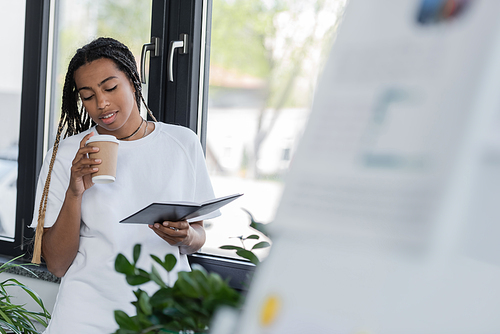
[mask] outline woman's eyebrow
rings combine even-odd
[[[116,76],[111,76],[107,78],[102,81],[98,85],[98,87],[102,86],[104,83],[112,79],[117,78],[119,77]],[[77,89],[78,93],[80,90],[86,89],[91,90],[91,88],[86,86],[82,87]]]

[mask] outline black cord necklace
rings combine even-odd
[[[142,120],[140,126],[130,135],[122,138],[118,138],[118,140],[124,140],[130,138],[136,134],[140,129],[142,126],[144,122],[144,119],[142,118],[140,119]]]

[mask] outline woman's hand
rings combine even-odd
[[[189,223],[185,220],[176,222],[164,221],[162,224],[158,223],[149,226],[157,235],[173,246],[179,246],[182,254],[190,254],[199,250],[205,242],[205,231],[203,225],[203,221]]]
[[[98,171],[98,167],[91,167],[91,165],[97,165],[101,163],[101,159],[90,159],[88,155],[90,153],[99,151],[99,147],[90,146],[86,146],[86,143],[93,134],[92,132],[84,137],[80,143],[80,147],[72,163],[71,172],[70,185],[69,183],[68,193],[76,197],[79,197],[83,195],[84,191],[93,186],[92,178],[91,174]]]

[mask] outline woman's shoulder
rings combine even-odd
[[[161,133],[184,143],[187,143],[197,139],[197,136],[195,132],[189,128],[183,126],[165,123],[161,122],[158,122],[154,124],[159,127],[160,134]]]
[[[163,144],[170,143],[174,145],[169,145],[165,146],[171,148],[177,145],[177,147],[183,150],[187,155],[191,157],[196,152],[200,151],[201,147],[200,141],[196,133],[192,130],[184,126],[161,123],[158,123],[161,136],[158,136]]]

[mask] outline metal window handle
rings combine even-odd
[[[141,57],[141,64],[140,69],[141,81],[144,85],[146,83],[145,72],[145,62],[147,50],[151,52],[151,57],[155,57],[160,56],[160,38],[156,37],[152,37],[151,39],[151,43],[144,44],[142,48]]]
[[[188,35],[186,34],[180,34],[179,40],[177,41],[172,41],[170,42],[168,58],[168,77],[170,82],[174,82],[173,71],[173,63],[174,53],[175,49],[180,48],[179,53],[180,54],[187,54],[188,52]]]

